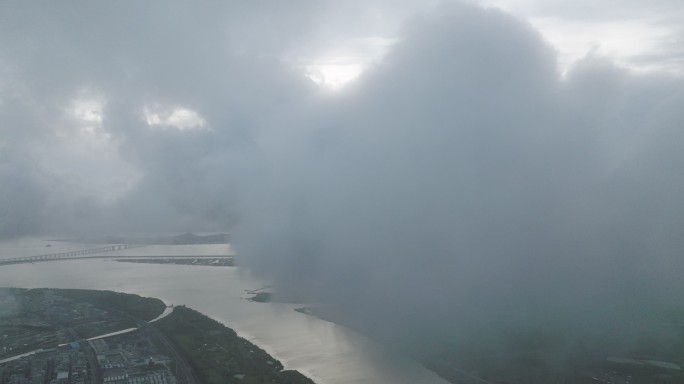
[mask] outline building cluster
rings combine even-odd
[[[14,302],[15,311],[0,318],[0,360],[5,358],[40,349],[49,348],[83,338],[87,338],[114,331],[124,328],[130,324],[120,315],[99,309],[88,303],[69,299],[58,295],[49,290],[39,291],[30,291],[18,294]]]
[[[137,330],[132,332],[102,339],[93,340],[89,342],[97,357],[102,383],[107,384],[176,384],[177,381],[173,372],[176,368],[174,361],[160,350],[152,337],[142,330]]]
[[[70,299],[56,294],[49,290],[44,290],[31,299],[24,300],[22,304],[25,315],[48,321],[60,328],[67,328],[71,330],[71,337],[75,336],[87,338],[118,330],[124,328],[126,321],[121,315],[100,309],[89,303]]]
[[[45,350],[7,362],[0,364],[0,384],[178,384],[173,372],[176,368],[174,361],[160,350],[151,337],[145,331],[137,330],[128,333],[87,341],[75,342],[52,349]]]
[[[52,346],[67,342],[70,338],[66,330],[56,328],[53,324],[37,318],[23,316],[0,319],[0,359],[16,355],[43,347]]]
[[[81,347],[81,343],[75,342],[61,347],[41,351],[25,357],[5,363],[0,365],[0,384],[94,384],[86,354]]]
[[[177,380],[172,372],[176,369],[174,361],[163,353],[147,332],[133,328],[136,324],[115,312],[102,310],[88,303],[67,298],[48,290],[30,290],[15,293],[12,303],[13,307],[12,313],[2,313],[0,317],[0,384],[176,384]],[[120,330],[129,328],[135,329],[127,333],[117,334]],[[112,333],[116,335],[103,336]]]

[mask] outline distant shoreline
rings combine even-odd
[[[226,267],[231,267],[235,266],[235,261],[232,256],[226,257],[213,257],[209,256],[195,257],[185,257],[180,256],[176,257],[151,257],[139,258],[135,257],[125,258],[117,258],[116,262],[123,262],[147,264],[167,264],[176,265],[199,266]]]
[[[229,244],[230,238],[230,234],[226,233],[221,233],[205,235],[199,235],[192,233],[182,233],[184,234],[159,236],[113,236],[113,235],[95,238],[54,240],[52,241],[74,242],[96,244],[120,244],[143,245],[191,245],[214,244]]]

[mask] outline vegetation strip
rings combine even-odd
[[[58,345],[67,342],[74,348],[83,348],[90,360],[88,367],[97,367],[94,357],[97,351],[91,351],[85,338],[119,330],[132,325],[138,327],[137,331],[126,336],[111,336],[123,340],[133,340],[132,344],[137,345],[136,337],[142,340],[153,340],[163,352],[169,356],[178,384],[222,384],[239,383],[250,384],[271,383],[294,384],[314,384],[311,380],[297,371],[284,370],[282,364],[260,348],[238,335],[230,328],[196,311],[184,306],[174,307],[173,312],[153,323],[148,323],[159,316],[167,308],[161,300],[108,291],[49,289],[0,289],[0,307],[13,309],[5,313],[0,313],[0,328],[18,327],[12,324],[21,324],[16,333],[27,339],[36,338],[36,345],[26,345],[27,350],[41,348],[54,348],[49,352],[61,356],[76,352],[55,350]],[[32,359],[37,361],[57,359],[57,357],[25,356],[16,363],[0,363],[0,384],[13,377],[8,372],[23,364],[20,360],[28,361],[30,367]],[[101,384],[102,376],[108,373],[106,366],[88,372],[79,383],[88,384]],[[52,374],[49,363],[43,374]],[[37,338],[31,335],[39,331],[45,334]],[[71,315],[77,309],[84,314]],[[85,321],[88,327],[84,328],[79,322]],[[16,372],[29,372],[22,367]],[[104,326],[92,327],[103,322]],[[150,364],[150,368],[162,366]],[[171,375],[170,370],[163,375]],[[5,364],[14,364],[14,368]],[[114,345],[124,345],[118,342]]]

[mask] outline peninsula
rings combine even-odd
[[[184,306],[166,307],[162,300],[106,291],[49,289],[32,289],[0,288],[0,384],[143,384],[147,383],[170,384],[267,383],[300,384],[314,384],[311,380],[296,371],[285,370],[282,364],[256,345],[240,337],[230,328],[198,312]]]

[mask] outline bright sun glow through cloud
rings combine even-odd
[[[196,112],[189,109],[180,107],[167,110],[158,106],[146,107],[144,111],[146,122],[151,127],[162,129],[176,129],[181,131],[197,129],[205,129],[205,120]]]
[[[361,74],[364,69],[364,65],[360,63],[324,63],[320,64],[314,64],[307,66],[307,76],[316,83],[321,86],[334,90],[340,90],[343,86],[357,78]]]
[[[318,85],[326,89],[337,91],[356,79],[370,66],[379,61],[396,42],[395,38],[373,36],[373,37],[347,39],[339,42],[337,48],[319,53],[314,60],[305,60],[305,74]]]
[[[559,4],[549,6],[545,2],[525,0],[483,0],[472,3],[482,3],[489,7],[511,13],[533,25],[557,51],[560,72],[566,73],[577,61],[590,54],[597,54],[615,61],[625,68],[641,72],[664,71],[674,74],[684,74],[684,62],[679,56],[682,36],[678,24],[670,21],[678,18],[677,13],[671,14],[655,6],[648,8],[649,17],[637,18],[621,17],[614,13],[602,14],[603,5],[578,3],[573,6],[579,9],[594,9],[602,16],[587,19],[567,17],[557,13],[564,8]],[[304,60],[305,74],[323,89],[339,91],[356,79],[373,63],[380,60],[397,39],[389,36],[398,33],[389,26],[384,37],[350,38],[332,43],[326,50],[315,55],[313,60]]]
[[[91,96],[81,96],[72,100],[64,110],[66,116],[70,119],[68,123],[64,124],[59,132],[63,136],[69,136],[76,132],[81,139],[87,139],[91,145],[105,146],[110,144],[111,134],[104,129],[102,125],[104,104],[103,97]]]
[[[96,99],[84,99],[80,98],[72,101],[69,107],[66,108],[66,112],[73,117],[82,121],[92,123],[102,123],[102,116],[103,102]]]

